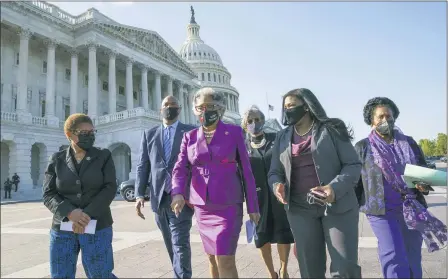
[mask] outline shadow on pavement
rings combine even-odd
[[[432,203],[428,204],[428,207],[434,207],[443,206],[447,206],[447,205],[446,201],[445,203]]]

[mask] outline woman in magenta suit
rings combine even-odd
[[[172,209],[177,214],[182,210],[186,199],[193,206],[205,252],[209,255],[211,278],[238,278],[235,262],[235,254],[243,220],[243,203],[245,198],[248,213],[250,218],[256,224],[260,217],[255,183],[246,149],[242,130],[239,126],[223,123],[221,119],[224,113],[226,101],[224,94],[217,92],[210,88],[203,88],[196,93],[193,100],[194,113],[199,116],[202,126],[184,134],[178,159],[174,167],[172,177]]]

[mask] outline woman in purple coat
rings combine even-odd
[[[196,93],[193,100],[194,114],[199,116],[202,126],[184,134],[178,158],[173,170],[172,179],[172,209],[177,214],[182,210],[186,199],[193,206],[205,252],[209,255],[211,278],[238,278],[236,267],[235,258],[236,250],[243,219],[243,203],[245,197],[248,214],[251,220],[257,224],[259,219],[259,210],[255,183],[245,145],[242,129],[238,126],[222,123],[221,118],[223,117],[226,105],[225,95],[210,88],[203,88]]]
[[[424,239],[430,252],[441,249],[447,242],[447,228],[442,222],[429,213],[424,196],[429,193],[422,186],[417,184],[415,188],[408,188],[402,178],[406,164],[418,165],[426,167],[424,155],[414,139],[403,134],[398,128],[394,128],[394,124],[399,115],[399,110],[393,101],[384,97],[370,99],[364,108],[364,120],[367,125],[372,126],[372,130],[368,137],[358,142],[355,147],[362,162],[361,178],[356,189],[361,211],[365,213],[372,229],[378,240],[378,252],[384,278],[422,278],[422,256],[421,247]]]

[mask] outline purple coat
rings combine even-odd
[[[243,203],[245,196],[246,200],[248,213],[255,213],[259,212],[255,181],[253,176],[247,151],[244,140],[242,129],[238,126],[224,123],[219,121],[213,138],[208,146],[202,127],[190,131],[184,134],[182,141],[178,158],[173,170],[172,177],[172,195],[181,194],[193,205],[217,204],[221,205]],[[191,181],[189,186],[187,184],[191,175]],[[185,197],[189,191],[189,198]]]

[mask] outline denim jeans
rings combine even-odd
[[[81,251],[83,267],[88,278],[116,278],[112,272],[114,268],[112,241],[113,234],[112,227],[109,227],[96,231],[94,235],[90,234],[75,234],[72,232],[50,230],[50,269],[52,278],[75,278],[76,274],[76,269],[79,251]]]

